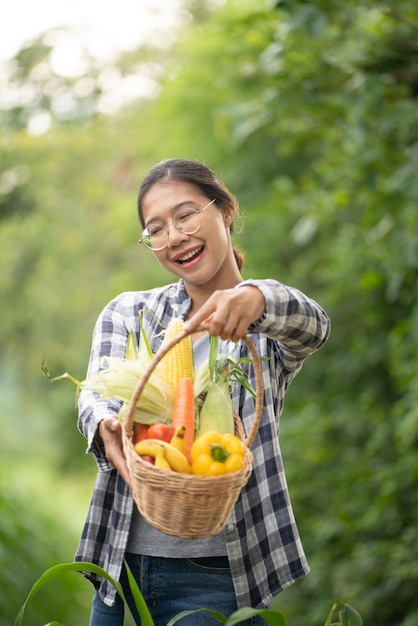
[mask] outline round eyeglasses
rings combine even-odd
[[[201,213],[217,200],[213,199],[205,206],[199,210],[185,206],[175,213],[174,217],[172,222],[166,225],[154,222],[143,231],[138,243],[143,243],[148,248],[154,251],[158,251],[163,249],[168,245],[169,239],[169,228],[172,224],[179,232],[187,235],[191,235],[195,233],[199,230],[201,223]]]

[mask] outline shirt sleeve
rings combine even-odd
[[[107,305],[100,315],[94,327],[91,352],[87,373],[87,378],[93,377],[99,373],[103,357],[110,356],[123,357],[125,356],[128,333],[126,321],[119,299],[115,299]],[[80,431],[87,439],[87,452],[91,452],[95,455],[99,468],[104,471],[108,471],[111,467],[105,456],[105,450],[98,432],[98,426],[106,416],[118,414],[121,406],[121,402],[105,400],[97,393],[87,389],[81,389],[78,400],[78,427]]]
[[[297,289],[283,284],[273,279],[257,279],[243,281],[238,287],[248,285],[255,286],[262,292],[266,303],[265,313],[249,327],[249,332],[263,333],[272,339],[279,342],[284,356],[284,366],[290,371],[298,367],[301,362],[324,345],[330,335],[330,319],[326,313],[320,305]]]

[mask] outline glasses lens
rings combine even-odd
[[[176,213],[174,220],[175,227],[181,232],[185,234],[193,234],[199,230],[200,224],[200,212],[194,209],[190,208],[185,208]]]
[[[148,229],[144,230],[141,240],[148,248],[157,250],[164,248],[168,240],[168,235],[166,230],[163,226],[158,224],[154,224]]]
[[[206,207],[200,211],[193,208],[184,208],[175,214],[173,223],[177,230],[185,234],[191,235],[197,232],[200,227],[200,214]],[[169,236],[168,233],[169,224],[167,227],[157,223],[144,230],[140,241],[153,250],[161,250],[167,245]]]

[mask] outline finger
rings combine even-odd
[[[228,318],[228,319],[223,326],[220,334],[220,338],[224,340],[230,340],[234,342],[239,341],[244,335],[246,331],[246,323],[242,320],[237,320],[235,316]]]
[[[114,445],[108,449],[107,456],[108,460],[112,467],[118,471],[124,480],[128,485],[131,488],[130,476],[123,450],[121,447]]]
[[[131,490],[132,490],[132,485],[128,468],[125,461],[118,469],[119,472],[123,479]]]
[[[193,315],[190,319],[185,322],[184,327],[185,332],[192,332],[202,325],[207,325],[207,321],[205,321],[210,319],[210,311],[202,307],[198,312]]]
[[[235,327],[232,331],[230,337],[231,341],[236,342],[242,339],[246,333],[248,329],[248,324],[243,320],[241,320]]]
[[[227,310],[225,306],[221,307],[225,297],[225,292],[220,292],[218,291],[213,293],[210,297],[192,317],[186,322],[185,327],[186,331],[195,330],[198,326],[203,324],[206,325],[212,322],[214,314],[216,319],[220,321],[226,319],[226,314]]]
[[[106,430],[112,433],[116,433],[117,432],[121,429],[121,425],[117,417],[115,416],[108,416],[102,421],[104,422],[104,426]]]
[[[228,314],[222,314],[221,312],[217,312],[216,315],[214,314],[209,318],[205,322],[209,329],[210,334],[213,336],[219,336],[224,339],[229,337],[229,328],[233,328],[235,324],[232,322],[230,322],[228,327]]]

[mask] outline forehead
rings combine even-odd
[[[166,181],[160,181],[152,186],[145,195],[143,199],[142,207],[144,222],[148,222],[151,219],[164,218],[186,204],[193,207],[200,208],[201,203],[207,200],[206,196],[196,187],[192,184],[178,181],[164,180]]]

